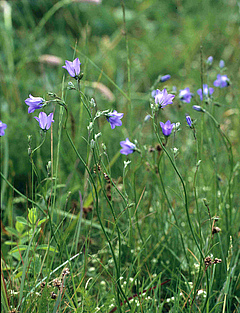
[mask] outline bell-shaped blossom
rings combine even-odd
[[[39,97],[34,97],[30,94],[29,93],[29,98],[26,99],[25,102],[29,107],[28,109],[28,113],[32,113],[37,109],[43,108],[42,107],[45,101],[43,98]]]
[[[184,102],[186,103],[190,103],[191,99],[191,98],[193,95],[190,91],[189,87],[186,88],[182,90],[179,90],[179,99]]]
[[[158,104],[159,107],[162,108],[169,104],[170,104],[174,103],[172,101],[175,96],[176,95],[170,94],[168,94],[166,89],[163,89],[163,91],[161,91],[158,89],[157,88],[156,93],[154,97],[155,99],[155,103]]]
[[[213,61],[213,57],[211,56],[209,56],[207,60],[207,64],[211,65]]]
[[[219,65],[220,68],[224,68],[225,67],[225,63],[224,60],[220,60]]]
[[[219,87],[222,88],[226,87],[230,85],[230,82],[227,76],[228,75],[223,75],[219,74],[218,73],[217,78],[214,82],[215,83],[213,83],[215,87]]]
[[[168,75],[165,75],[160,78],[160,82],[165,82],[171,78],[171,75],[167,74]]]
[[[65,60],[65,64],[67,65],[61,66],[66,69],[71,77],[75,77],[74,78],[80,74],[80,64],[81,64],[79,59],[77,57],[73,62]]]
[[[120,144],[123,149],[120,150],[120,153],[127,155],[132,153],[134,152],[136,148],[135,144],[131,143],[127,137],[125,141],[121,141]]]
[[[169,119],[166,123],[160,122],[160,125],[162,129],[162,131],[165,136],[169,136],[171,134],[172,130],[175,125],[175,124],[170,122],[170,121]]]
[[[115,109],[112,113],[108,113],[106,117],[108,122],[109,122],[112,129],[116,128],[114,127],[117,126],[121,126],[122,124],[121,118],[122,118],[124,114],[122,113],[118,113]]]
[[[201,88],[197,90],[197,94],[199,95],[201,101],[203,100],[203,96],[202,93],[204,94],[205,98],[208,98],[214,91],[215,90],[211,87],[207,87],[209,86],[207,84],[203,84],[203,89],[201,89]]]
[[[0,122],[0,136],[3,136],[5,133],[5,129],[7,128],[7,124],[6,124],[1,121]]]
[[[192,122],[191,117],[187,114],[185,114],[187,123],[189,126],[190,128],[192,126]]]
[[[197,111],[201,112],[205,112],[205,111],[202,107],[197,105],[193,105],[192,108]]]
[[[53,113],[51,113],[47,116],[48,115],[44,112],[40,112],[39,115],[39,117],[34,117],[39,123],[40,128],[44,130],[48,130],[51,126],[51,123],[54,122],[53,117]]]

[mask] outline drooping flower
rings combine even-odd
[[[190,91],[189,87],[188,87],[184,89],[179,91],[179,99],[184,102],[186,103],[190,103],[191,99],[191,98],[193,95]]]
[[[228,75],[223,75],[219,74],[218,73],[217,78],[214,82],[215,83],[213,83],[215,87],[219,87],[222,88],[226,87],[230,85],[230,82],[227,76]]]
[[[192,108],[197,111],[201,112],[205,112],[205,111],[202,107],[197,105],[193,105]]]
[[[7,124],[6,124],[1,121],[0,122],[0,136],[3,136],[5,133],[5,129],[7,128]]]
[[[54,122],[53,117],[53,113],[51,113],[47,116],[48,115],[44,112],[40,112],[39,115],[39,117],[33,117],[39,122],[39,126],[44,130],[48,130],[51,126],[51,123]]]
[[[207,64],[211,65],[213,61],[213,57],[211,56],[209,56],[207,60]]]
[[[127,137],[125,141],[121,141],[120,144],[123,149],[120,150],[120,153],[127,155],[132,153],[134,152],[136,148],[135,144],[131,143]]]
[[[157,88],[156,93],[154,97],[155,99],[155,103],[158,104],[159,107],[162,108],[169,104],[172,104],[172,101],[175,96],[176,95],[170,94],[168,94],[166,89],[163,89],[163,91],[161,91],[158,89]]]
[[[197,90],[197,92],[199,96],[201,101],[203,100],[203,98],[202,91],[203,93],[206,99],[207,98],[214,92],[214,89],[212,87],[208,87],[208,85],[207,84],[203,84],[203,89],[201,89],[201,88]]]
[[[149,114],[145,116],[144,121],[145,122],[146,122],[151,118],[151,114],[150,116]]]
[[[224,60],[220,60],[219,65],[220,68],[224,68],[225,67],[225,63]]]
[[[165,136],[169,136],[170,135],[175,124],[170,122],[170,120],[168,120],[165,124],[162,122],[160,122],[160,125],[162,129],[162,131]]]
[[[26,99],[25,102],[29,107],[28,109],[28,113],[32,113],[37,109],[43,108],[42,107],[45,101],[43,98],[39,97],[34,97],[30,94],[29,93],[29,98]]]
[[[114,127],[117,126],[121,126],[122,124],[121,118],[122,118],[124,114],[122,113],[118,113],[115,109],[112,113],[108,113],[106,117],[108,122],[109,122],[112,129],[116,128]]]
[[[160,78],[160,82],[165,82],[171,78],[171,75],[167,74],[168,75],[165,75]]]
[[[191,117],[187,114],[185,114],[187,123],[189,126],[190,128],[192,126],[192,122]]]
[[[70,76],[75,78],[77,76],[80,74],[80,64],[81,64],[78,58],[76,58],[73,62],[65,60],[65,64],[67,64],[61,67],[64,68],[68,71],[68,72]]]

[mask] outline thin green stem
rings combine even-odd
[[[97,190],[92,174],[89,169],[87,165],[77,150],[69,134],[67,129],[66,128],[66,133],[69,141],[73,148],[77,156],[83,164],[89,175],[89,177],[93,186],[95,195],[95,202],[96,210],[99,222],[103,231],[104,235],[108,242],[113,258],[116,270],[117,270],[117,277],[120,277],[119,266],[117,262],[116,258],[112,245],[111,241],[105,229],[101,219],[98,204],[98,195]],[[121,293],[127,302],[130,309],[131,309],[130,303],[129,302],[126,296],[121,287],[120,281],[118,278],[117,281],[118,288]],[[112,212],[114,212],[111,206]],[[120,307],[120,302],[119,304],[119,309]]]

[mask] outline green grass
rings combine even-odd
[[[0,140],[1,150],[2,268],[1,285],[2,312],[70,312],[126,312],[238,312],[240,299],[239,270],[239,107],[239,49],[238,30],[239,8],[235,2],[191,1],[178,2],[158,1],[104,1],[99,5],[69,1],[40,1],[3,2],[0,22],[1,44],[1,121],[9,125]],[[31,156],[29,147],[32,151],[42,143],[38,123],[32,118],[40,113],[27,114],[27,107],[24,101],[30,94],[50,100],[49,92],[56,93],[67,106],[68,118],[64,107],[55,102],[49,103],[45,110],[48,114],[54,111],[54,125],[47,133],[44,143]],[[213,100],[202,104],[197,94],[202,82],[211,86],[220,72],[227,75],[232,84],[225,88],[214,87]],[[151,90],[167,88],[168,92],[173,92],[175,85],[178,90],[173,103],[158,111],[151,110]],[[68,82],[78,85],[62,67],[65,60],[72,60],[79,56],[84,74],[80,84],[81,95],[77,90],[68,90]],[[123,125],[112,130],[104,115],[94,120],[96,112],[113,109],[124,113]],[[159,121],[180,122],[180,130],[166,138],[162,135]],[[120,154],[120,142],[128,137],[140,151],[126,156]],[[178,91],[187,87],[195,94],[190,104],[179,101]],[[41,61],[46,53],[60,58],[57,65]],[[197,138],[185,121],[185,113],[191,114]],[[161,84],[157,79],[163,74],[171,74],[171,80]],[[205,258],[221,259],[220,263],[207,266]],[[204,106],[206,113],[191,110],[193,104]],[[210,69],[205,62],[210,54],[215,58]],[[222,58],[227,66],[220,70],[218,64]],[[220,232],[212,234],[213,227],[220,227]],[[151,114],[153,118],[144,122],[146,114]],[[94,126],[89,132],[89,124],[94,121]],[[92,107],[91,98],[95,100],[96,106]]]

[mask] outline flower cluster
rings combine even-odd
[[[151,104],[153,112],[165,107],[169,104],[172,104],[175,97],[175,95],[167,92],[166,87],[162,91],[158,89],[152,91],[152,96],[154,99],[155,105]],[[115,129],[116,126],[121,126],[122,124],[123,113],[119,113],[115,110],[111,111],[107,110],[96,114],[96,118],[104,114],[110,125],[111,129]],[[80,60],[77,58],[72,61],[65,60],[65,65],[61,67],[68,71],[69,75],[79,81],[81,79],[80,66],[81,65]],[[35,110],[44,108],[49,101],[47,101],[40,97],[35,97],[30,94],[28,98],[24,101],[28,106],[28,113],[33,113]],[[38,117],[34,117],[39,123],[40,128],[46,132],[54,121],[53,118],[53,112],[48,115],[44,112],[40,112]],[[121,148],[120,153],[127,155],[139,150],[127,137],[126,140],[120,142]],[[212,96],[214,89],[206,84],[203,84],[202,88],[198,89],[197,92],[201,101],[207,100]],[[190,103],[194,94],[190,92],[190,88],[186,86],[186,88],[179,90],[179,100],[185,103]],[[217,78],[212,85],[222,88],[226,87],[231,83],[226,75],[217,74]],[[170,136],[175,125],[168,120],[166,123],[160,122],[163,135],[167,137]],[[186,120],[189,127],[194,128],[190,115],[186,114]],[[7,126],[0,121],[0,136],[4,135],[4,130]],[[161,82],[165,82],[172,77],[168,74],[167,75],[161,76],[159,80]],[[196,111],[205,112],[205,111],[201,106],[195,105],[193,107]],[[210,67],[213,62],[213,57],[209,56],[206,62]],[[219,63],[219,68],[221,69],[225,67],[225,63],[222,59]],[[147,115],[144,121],[146,121],[152,116]]]
[[[199,95],[201,102],[203,99],[203,94],[206,100],[209,96],[211,96],[214,91],[214,89],[210,87],[209,88],[207,84],[203,84],[203,88],[201,90],[201,88],[197,90],[197,94]]]

